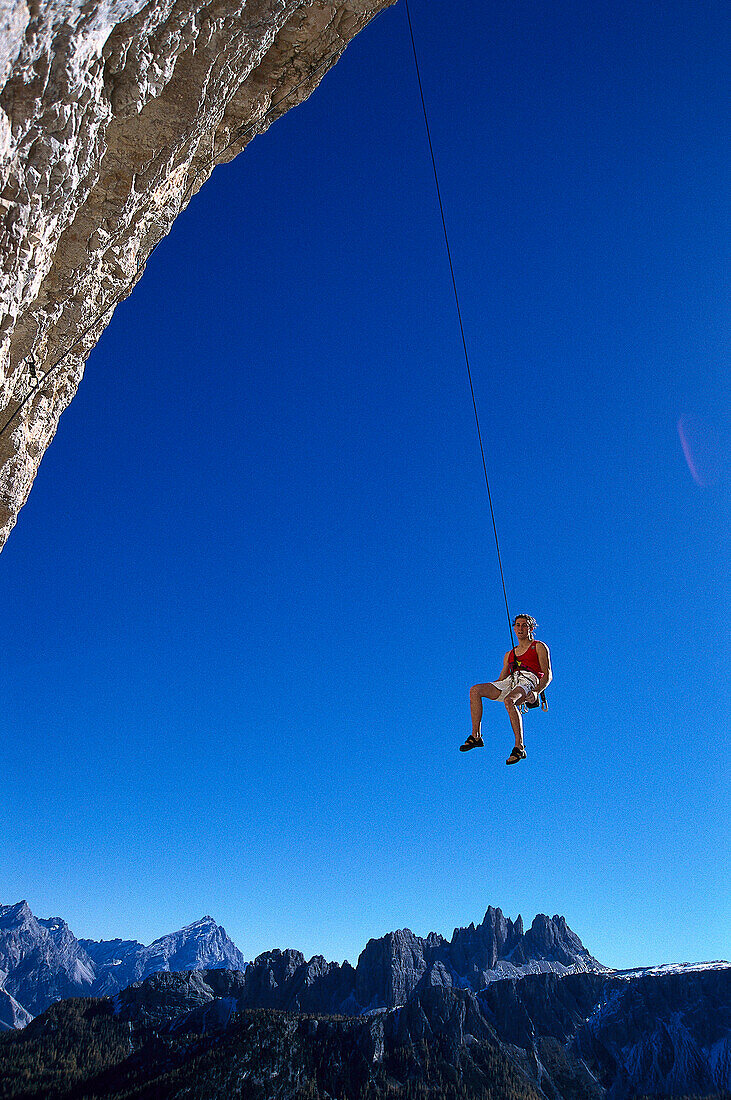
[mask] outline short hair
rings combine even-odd
[[[530,615],[526,613],[521,613],[516,615],[512,625],[515,626],[518,619],[522,618],[526,620],[527,622],[530,634],[533,635],[538,626],[536,620]]]

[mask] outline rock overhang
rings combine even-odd
[[[217,165],[231,160],[287,110],[306,99],[352,39],[390,0],[140,0],[53,0],[35,7],[18,0],[0,9],[0,391],[0,549],[14,525],[60,417],[77,390],[87,358],[119,303],[135,288],[150,254]]]

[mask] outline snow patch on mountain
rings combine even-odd
[[[731,969],[731,963],[724,960],[692,963],[663,964],[649,967],[610,971],[612,977],[629,980],[648,975],[657,976],[665,974],[676,974],[718,970]]]

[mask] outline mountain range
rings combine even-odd
[[[132,941],[118,939],[100,942],[77,939],[62,918],[36,918],[25,900],[13,905],[0,907],[0,1029],[22,1026],[57,1000],[87,995],[101,996],[114,994],[132,983],[164,970],[178,971],[211,968],[246,969],[246,961],[222,928],[211,917],[205,917],[181,930],[157,940],[148,946]]]
[[[129,940],[94,941],[76,938],[61,918],[37,919],[25,902],[0,908],[0,1075],[0,1100],[69,1100],[88,1097],[128,1100],[132,1097],[276,1100],[581,1100],[628,1100],[635,1097],[720,1097],[731,1100],[731,966],[724,962],[669,965],[622,971],[611,970],[594,959],[562,917],[538,915],[527,930],[490,906],[481,924],[455,929],[450,940],[434,932],[423,939],[406,928],[369,941],[354,966],[277,948],[247,962],[221,926],[208,916],[147,946]]]
[[[62,918],[36,918],[25,901],[0,908],[0,1029],[21,1027],[57,1000],[81,996],[111,996],[155,973],[221,969],[241,971],[246,1005],[251,1007],[354,1014],[403,1005],[414,992],[433,985],[479,991],[493,981],[535,973],[605,972],[606,968],[590,955],[562,916],[537,915],[527,932],[519,915],[515,923],[490,906],[481,924],[456,929],[450,941],[435,932],[421,938],[406,928],[369,941],[354,967],[346,961],[341,965],[316,956],[308,961],[299,951],[274,949],[248,963],[222,927],[208,916],[145,947],[136,941],[77,939]]]
[[[223,970],[159,972],[108,999],[69,999],[55,1004],[26,1027],[0,1036],[0,1097],[4,1100],[173,1100],[385,1100],[630,1100],[634,1098],[731,1098],[731,968],[725,963],[626,972],[539,973],[493,981],[481,992],[435,984],[414,991],[402,1006],[353,1015],[247,1008],[252,992],[243,972]]]

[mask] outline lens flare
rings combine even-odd
[[[677,429],[685,459],[694,481],[703,489],[718,483],[720,470],[720,448],[714,430],[698,417],[684,414],[678,420]]]

